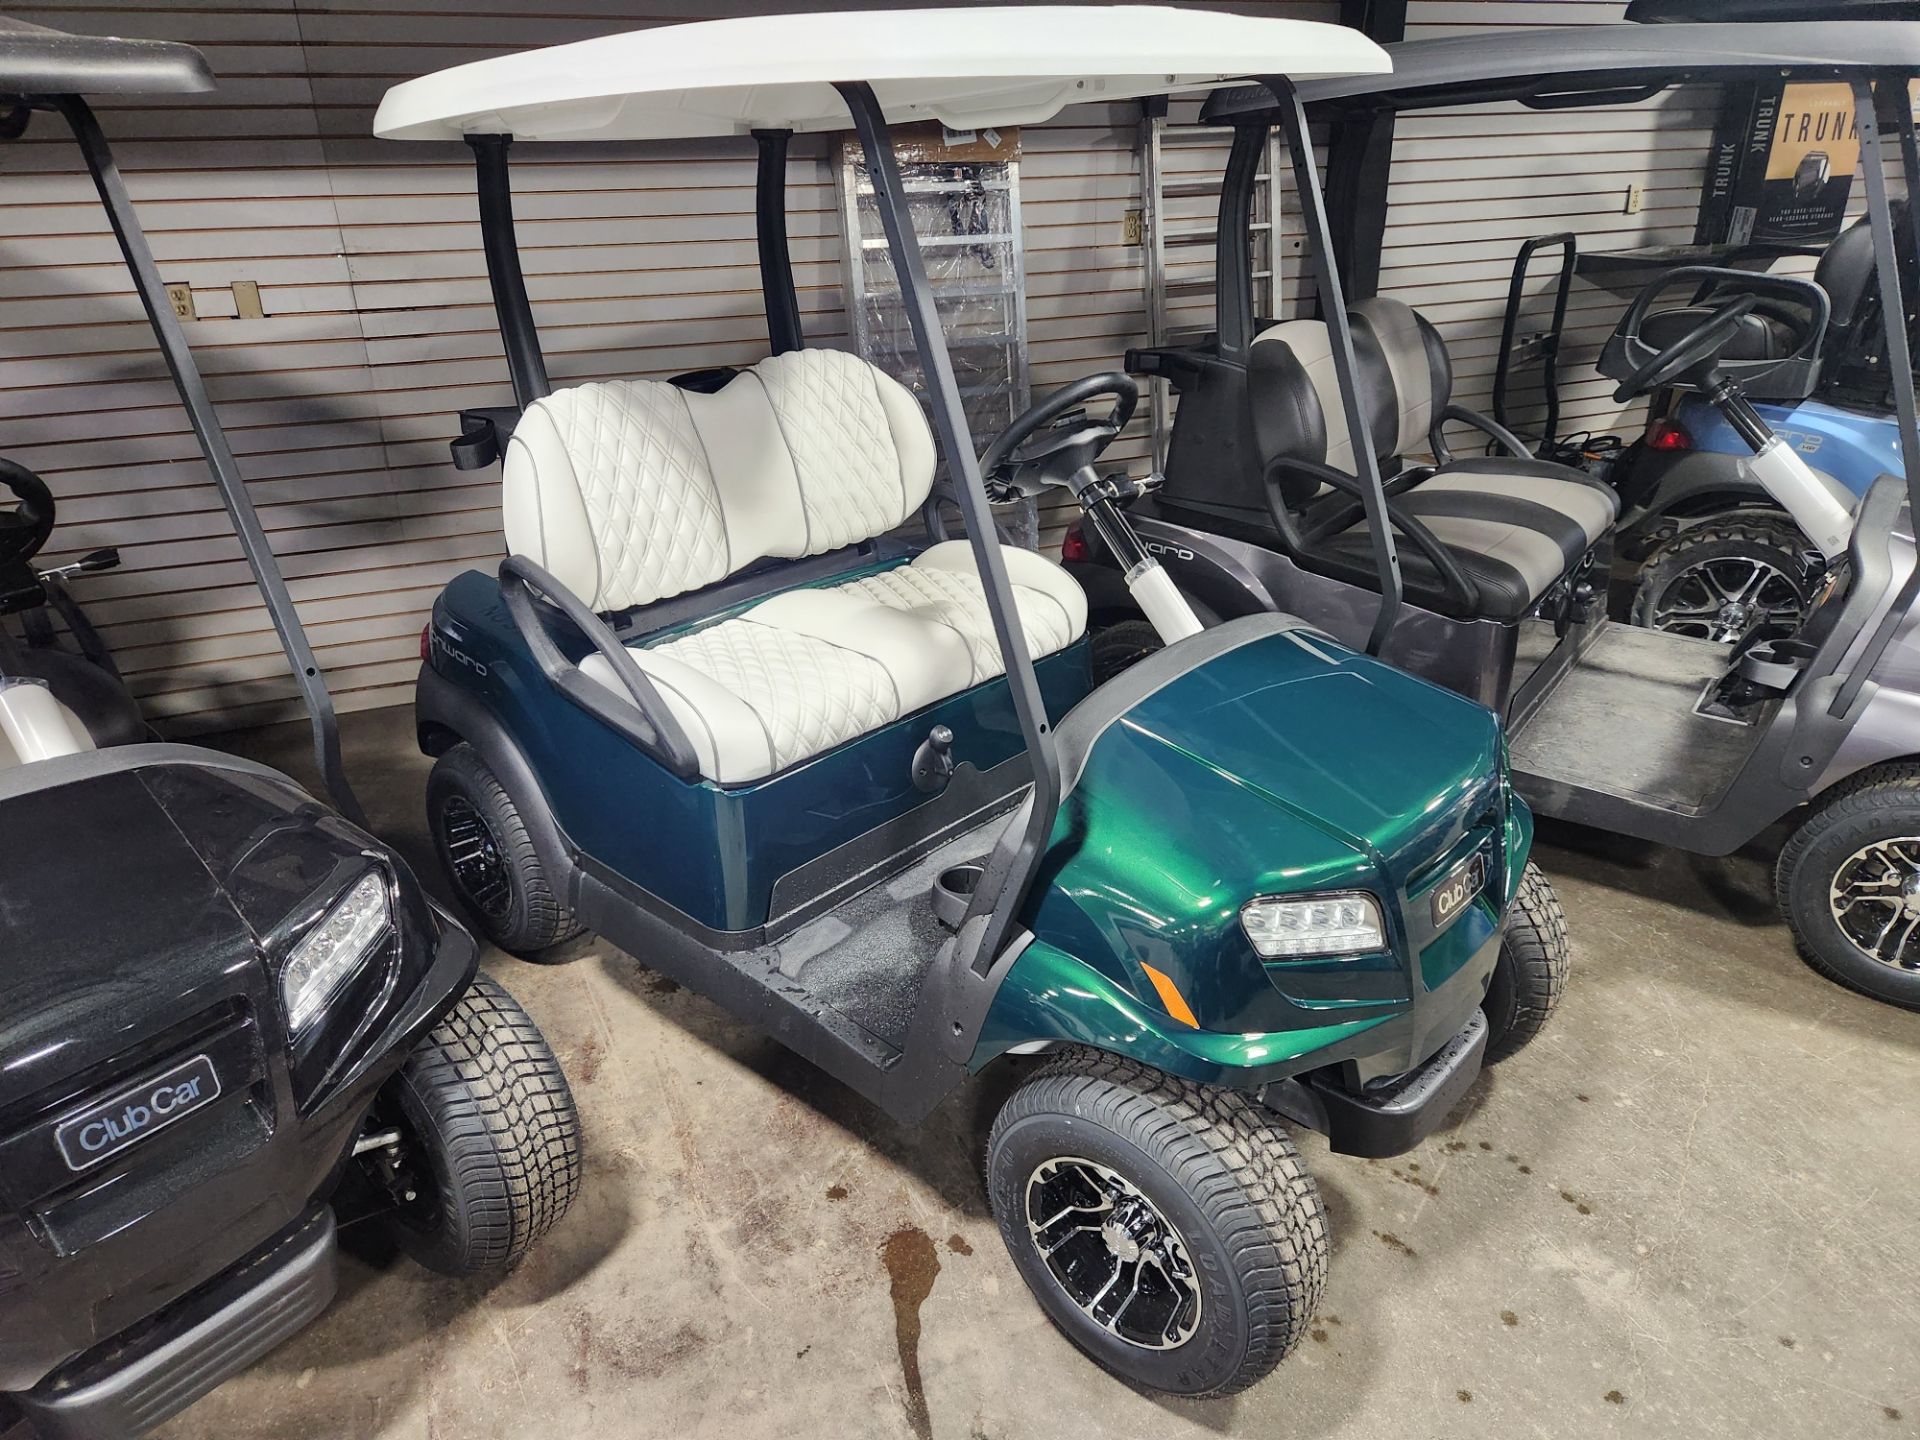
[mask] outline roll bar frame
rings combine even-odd
[[[25,96],[27,105],[51,107],[62,115],[78,144],[155,337],[291,669],[308,713],[315,762],[329,798],[346,819],[365,827],[366,817],[345,775],[333,703],[282,574],[171,301],[109,145],[90,106],[80,94]]]

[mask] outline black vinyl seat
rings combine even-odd
[[[1402,302],[1379,297],[1357,303],[1350,312],[1371,445],[1385,475],[1408,597],[1442,613],[1510,621],[1526,616],[1592,549],[1618,519],[1618,498],[1611,489],[1578,470],[1522,456],[1447,459],[1437,465],[1408,465],[1403,458],[1433,447],[1442,421],[1469,415],[1451,402],[1452,366],[1444,342],[1431,324]],[[1257,448],[1268,460],[1268,503],[1286,546],[1301,565],[1365,584],[1377,583],[1371,538],[1359,506],[1356,456],[1344,419],[1328,331],[1319,320],[1297,320],[1274,325],[1255,338],[1248,372]]]

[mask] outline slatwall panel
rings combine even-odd
[[[222,82],[213,102],[102,107],[167,279],[192,283],[200,316],[188,330],[342,709],[405,701],[430,598],[451,575],[500,553],[496,471],[463,476],[445,460],[455,410],[509,399],[479,248],[470,169],[464,148],[386,145],[366,135],[373,105],[393,80],[486,55],[659,21],[778,7],[572,0],[559,16],[522,0],[260,0],[218,9],[196,0],[136,4],[39,4],[16,13],[66,28],[189,40],[205,48]],[[0,220],[0,450],[44,471],[62,503],[58,554],[119,544],[125,568],[84,582],[84,595],[150,711],[180,733],[290,715],[291,682],[71,145],[46,124],[0,153],[9,198]],[[1590,250],[1688,240],[1715,95],[1703,92],[1636,107],[1543,114],[1503,105],[1401,120],[1381,288],[1430,314],[1453,345],[1463,400],[1486,405],[1512,253],[1529,234],[1572,228]],[[529,283],[556,380],[667,374],[702,365],[750,362],[764,350],[753,245],[750,146],[716,141],[642,150],[527,145],[516,156],[516,193]],[[1023,133],[1030,329],[1035,391],[1111,366],[1145,333],[1140,250],[1121,244],[1125,213],[1140,204],[1133,105],[1082,107]],[[810,337],[845,344],[838,237],[826,141],[800,141],[791,175],[793,249]],[[1581,281],[1570,314],[1563,427],[1629,428],[1590,363],[1624,302]],[[1617,20],[1618,0],[1412,0],[1410,33]],[[1285,198],[1282,219],[1283,288],[1303,301],[1298,208]],[[1169,177],[1218,173],[1225,143],[1170,148]],[[229,285],[257,280],[269,318],[236,320]],[[1138,425],[1110,453],[1137,470],[1146,466],[1145,432]],[[1333,1],[1238,8],[1333,19]],[[1175,204],[1174,223],[1210,223],[1211,201]],[[1174,323],[1206,324],[1208,301],[1190,297]],[[1641,212],[1623,214],[1628,184],[1642,187]],[[1066,513],[1054,510],[1044,538],[1054,544]]]
[[[203,47],[222,83],[213,101],[102,106],[102,115],[168,280],[191,283],[200,317],[187,330],[341,709],[406,702],[430,600],[451,575],[499,555],[497,472],[454,472],[444,449],[457,409],[509,400],[481,259],[470,166],[464,148],[383,144],[367,137],[373,105],[393,81],[487,55],[678,19],[810,7],[803,1],[575,0],[556,8],[519,0],[151,0],[122,4],[42,1],[9,13],[68,29],[184,40]],[[112,543],[126,556],[122,570],[80,582],[87,603],[151,715],[177,734],[294,716],[293,685],[70,142],[46,123],[0,152],[8,202],[0,218],[0,450],[43,472],[62,505],[50,558]],[[765,351],[753,246],[751,145],[719,142],[652,150],[526,145],[516,155],[516,197],[529,284],[556,380],[670,374],[696,366],[750,362]],[[1140,251],[1121,245],[1124,212],[1139,204],[1132,106],[1083,107],[1023,134],[1033,380],[1038,391],[1105,367],[1142,334]],[[825,142],[800,142],[793,171],[793,251],[810,337],[844,344],[838,238]],[[234,319],[232,281],[258,281],[268,319]],[[1226,7],[1332,19],[1333,0]],[[1115,453],[1143,466],[1143,439]]]
[[[1418,307],[1446,336],[1456,369],[1455,397],[1477,409],[1488,410],[1511,269],[1518,247],[1533,235],[1572,230],[1583,253],[1691,241],[1705,155],[1718,102],[1717,87],[1698,87],[1640,105],[1542,112],[1507,103],[1404,116],[1398,121],[1380,291]],[[1592,362],[1627,302],[1622,296],[1575,279],[1562,343],[1560,432],[1637,430],[1644,406],[1617,407]],[[1567,3],[1503,3],[1499,0],[1411,0],[1408,38],[1426,38],[1491,27],[1575,26],[1620,21],[1625,7],[1614,0],[1571,0]],[[1540,329],[1548,315],[1557,249],[1537,254],[1520,333]],[[1512,417],[1524,427],[1538,424],[1538,406],[1521,403]],[[1630,185],[1641,191],[1639,213],[1625,213]],[[1515,386],[1518,399],[1537,397],[1536,386]]]
[[[1400,118],[1380,289],[1421,309],[1445,334],[1456,365],[1456,397],[1473,407],[1488,410],[1510,274],[1518,245],[1533,235],[1572,230],[1583,253],[1691,242],[1708,148],[1720,101],[1719,86],[1696,86],[1637,105],[1541,112],[1506,103]],[[1593,365],[1629,298],[1576,278],[1571,294],[1561,360],[1561,436],[1585,430],[1635,437],[1644,423],[1645,402],[1619,406]],[[1612,0],[1556,0],[1552,4],[1501,0],[1410,0],[1409,39],[1491,27],[1572,26],[1618,21],[1625,6]],[[1540,329],[1548,315],[1556,250],[1537,255],[1519,333]],[[1538,389],[1516,379],[1514,418],[1525,428],[1539,424]],[[1815,260],[1790,256],[1771,267],[1775,275],[1811,275]],[[1864,180],[1855,179],[1850,215],[1864,213]],[[1638,213],[1625,213],[1629,185],[1642,191]],[[1898,177],[1898,148],[1887,150],[1892,176]]]

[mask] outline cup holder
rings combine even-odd
[[[937,878],[932,889],[933,908],[937,919],[947,928],[958,931],[984,872],[984,866],[977,863],[965,863],[945,869]]]

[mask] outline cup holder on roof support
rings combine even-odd
[[[937,878],[932,889],[933,908],[937,919],[949,929],[957,931],[964,920],[970,903],[984,873],[984,864],[968,862],[947,868]]]

